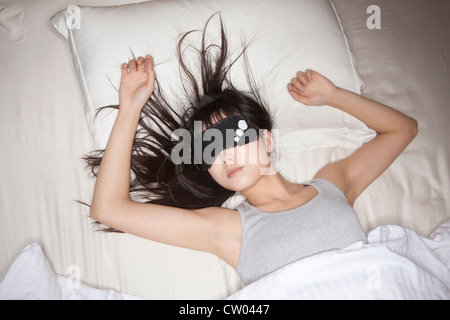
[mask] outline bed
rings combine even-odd
[[[109,299],[236,299],[355,298],[423,298],[449,299],[450,292],[450,149],[448,145],[450,114],[450,2],[443,0],[422,1],[416,0],[308,0],[260,1],[256,7],[254,1],[189,0],[119,1],[119,0],[0,1],[0,174],[3,182],[0,191],[0,282],[0,298]],[[113,104],[117,99],[117,64],[130,58],[130,49],[139,56],[149,51],[154,54],[162,85],[169,87],[179,75],[172,58],[176,35],[183,31],[202,28],[207,18],[217,11],[222,11],[224,22],[234,21],[228,26],[234,50],[241,45],[241,29],[248,30],[249,55],[256,78],[262,81],[279,129],[277,157],[280,172],[294,181],[305,181],[327,163],[347,156],[375,135],[370,129],[348,116],[326,107],[313,109],[293,104],[285,87],[297,70],[311,68],[323,73],[339,85],[393,107],[416,119],[419,124],[419,134],[395,162],[356,200],[355,209],[369,240],[369,245],[355,244],[351,247],[298,261],[245,288],[233,268],[214,255],[162,244],[125,234],[98,232],[89,217],[89,209],[76,201],[91,202],[95,181],[81,158],[91,151],[105,145],[114,117],[113,112],[95,120],[93,115],[99,106]],[[122,42],[129,34],[120,31],[145,25],[149,27],[134,40],[134,48]],[[396,274],[411,274],[388,291],[379,289]],[[291,281],[300,270],[311,273],[311,277]],[[345,266],[355,265],[355,261],[362,263],[349,275]],[[238,85],[241,80],[239,65],[233,75]],[[43,281],[47,283],[50,291],[38,293]],[[233,206],[243,199],[237,196],[226,205]],[[292,26],[298,25],[300,31],[310,27],[314,32],[298,32]],[[331,272],[324,271],[326,266],[342,266]],[[277,295],[267,295],[269,288],[276,288]],[[128,12],[123,21],[115,18],[124,12]],[[337,285],[348,289],[331,292]],[[418,287],[427,289],[415,296]],[[392,264],[382,264],[389,258]]]

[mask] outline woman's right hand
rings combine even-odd
[[[133,59],[128,63],[122,63],[122,72],[119,91],[119,110],[130,110],[141,111],[143,107],[150,97],[154,89],[155,78],[153,58],[147,54],[145,59],[142,57],[138,57],[137,61]]]

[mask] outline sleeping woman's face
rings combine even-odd
[[[272,151],[273,143],[271,134],[268,130],[264,130],[257,140],[245,144],[227,148],[221,151],[214,160],[208,171],[214,180],[220,185],[226,189],[234,191],[243,191],[257,183],[263,175],[268,174],[271,166],[269,153]]]

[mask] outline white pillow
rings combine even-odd
[[[181,32],[203,28],[208,18],[217,11],[221,12],[228,37],[232,58],[241,51],[243,34],[251,44],[247,51],[251,68],[272,110],[281,139],[292,140],[298,151],[320,147],[357,147],[371,137],[373,132],[360,121],[341,111],[329,107],[317,108],[305,107],[290,96],[286,86],[299,70],[310,68],[322,73],[337,85],[360,94],[363,83],[356,71],[353,58],[333,8],[328,0],[285,0],[281,1],[265,0],[176,0],[166,1],[156,0],[142,3],[104,7],[82,7],[72,6],[55,14],[50,20],[55,27],[68,41],[84,100],[87,120],[97,148],[105,148],[117,111],[104,111],[94,120],[95,111],[100,107],[118,103],[118,90],[120,79],[120,65],[132,58],[131,50],[138,57],[150,53],[156,62],[155,70],[160,83],[169,98],[182,93],[176,48]],[[231,79],[237,88],[248,89],[241,60],[232,68]],[[208,27],[208,39],[218,44],[219,18],[215,16]],[[201,33],[193,33],[189,41],[198,47]],[[186,61],[191,67],[198,64],[192,64],[192,51],[188,51],[189,57]]]

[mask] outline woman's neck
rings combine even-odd
[[[247,198],[247,202],[256,207],[263,206],[269,203],[280,201],[282,202],[289,201],[290,198],[304,186],[287,181],[279,172],[275,172],[277,173],[262,175],[261,179],[255,184],[249,188],[240,192]]]

